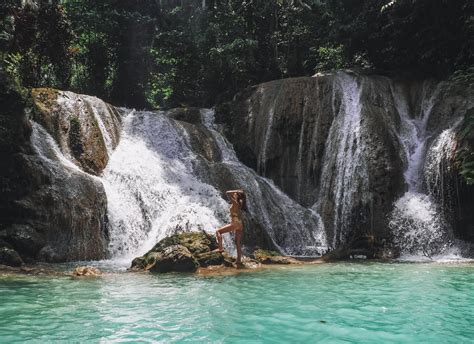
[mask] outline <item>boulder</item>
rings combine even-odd
[[[212,251],[214,252],[207,252],[195,255],[198,262],[201,267],[206,267],[215,265],[219,265],[223,264],[225,260],[223,255],[222,253],[217,251]]]
[[[81,267],[76,267],[74,271],[73,272],[73,276],[98,276],[102,274],[100,270],[97,268],[89,266],[79,266]]]
[[[198,269],[199,265],[198,261],[196,259],[186,247],[182,245],[173,245],[166,248],[161,252],[153,256],[156,260],[155,259],[155,264],[148,269],[152,272],[164,273],[169,272],[194,272]]]
[[[16,266],[20,266],[24,263],[20,256],[14,249],[6,247],[0,247],[0,264],[4,265],[18,267]]]
[[[119,141],[121,118],[117,109],[97,98],[48,88],[36,88],[31,91],[34,107],[34,120],[41,124],[55,140],[64,155],[88,173],[99,175],[106,166],[111,152],[117,145]]]
[[[181,272],[194,272],[199,266],[206,267],[212,265],[220,265],[224,263],[224,258],[222,253],[215,251],[218,247],[215,237],[205,232],[188,232],[178,233],[163,239],[156,244],[151,250],[141,257],[137,257],[132,261],[131,270],[148,270],[154,272],[170,272],[174,271]]]
[[[185,247],[193,254],[199,254],[212,251],[218,248],[216,239],[214,236],[203,231],[198,232],[187,232],[179,233],[165,238],[158,242],[149,252],[156,252],[161,251],[170,246],[175,245],[181,245]]]

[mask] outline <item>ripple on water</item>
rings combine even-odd
[[[474,265],[470,263],[457,264],[369,263],[362,264],[340,263],[314,266],[288,267],[231,276],[201,276],[177,274],[163,275],[139,274],[109,274],[96,279],[73,279],[66,277],[0,276],[0,335],[2,342],[25,341],[84,341],[179,342],[183,341],[204,342],[346,342],[360,343],[403,342],[469,342],[474,338],[473,322],[474,296],[472,289],[474,282]]]

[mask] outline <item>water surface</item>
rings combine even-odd
[[[96,278],[74,279],[69,277],[0,275],[0,342],[48,341],[90,342],[171,342],[274,343],[278,342],[307,343],[311,342],[334,343],[433,343],[437,342],[462,343],[474,341],[474,264],[406,263],[339,263],[319,265],[282,267],[230,276],[204,276],[184,274],[157,275],[136,273],[115,273]]]

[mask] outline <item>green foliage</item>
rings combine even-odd
[[[5,58],[3,67],[10,73],[12,77],[26,87],[50,86],[55,87],[68,87],[70,75],[70,59],[69,48],[72,37],[69,22],[63,7],[55,3],[41,3],[41,6],[20,5],[18,1],[8,1],[1,5],[2,24],[0,26],[0,39]]]
[[[326,46],[320,47],[317,49],[317,53],[319,62],[317,66],[317,70],[331,70],[344,68],[345,64],[343,52],[343,47],[344,46],[340,45],[336,47]]]
[[[0,66],[25,87],[50,86],[95,95],[117,104],[140,108],[177,106],[182,105],[211,106],[250,85],[278,78],[312,75],[317,71],[357,66],[390,71],[402,70],[424,75],[446,77],[454,73],[454,80],[472,83],[474,52],[471,38],[474,34],[473,2],[469,0],[354,0],[248,0],[207,0],[204,4],[199,0],[180,1],[130,0],[80,0],[28,1],[37,5],[22,5],[18,0],[4,0],[0,6]]]

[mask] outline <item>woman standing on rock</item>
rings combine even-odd
[[[241,239],[243,231],[243,224],[241,211],[246,209],[246,198],[245,194],[243,190],[230,190],[225,193],[231,199],[230,215],[231,213],[231,223],[224,226],[220,228],[216,231],[216,236],[218,243],[219,251],[223,251],[222,240],[222,234],[233,231],[235,232],[235,241],[237,252],[237,265],[241,265]]]

